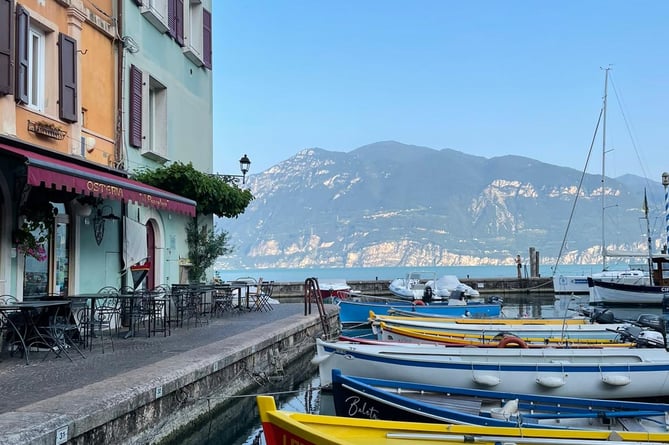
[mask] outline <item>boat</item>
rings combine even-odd
[[[318,365],[321,386],[331,385],[331,371],[336,368],[349,375],[394,380],[403,380],[427,384],[530,394],[610,399],[661,397],[669,395],[669,352],[660,348],[577,348],[569,349],[547,348],[467,348],[415,343],[367,344],[340,341],[328,342],[317,338],[317,352],[312,361]]]
[[[440,303],[435,302],[428,305],[422,304],[416,304],[406,300],[390,299],[377,299],[373,301],[355,301],[352,299],[340,299],[337,303],[339,307],[340,311],[339,315],[342,325],[353,325],[368,324],[370,311],[372,311],[377,314],[387,314],[395,310],[400,310],[409,311],[416,314],[437,315],[444,317],[461,317],[465,315],[478,318],[489,317],[498,317],[501,313],[501,304],[497,303],[475,303],[464,305],[454,305],[447,302]]]
[[[462,300],[468,301],[480,297],[480,293],[470,286],[459,281],[459,279],[454,275],[444,275],[437,279],[436,286],[439,289],[446,289],[450,292],[449,299]]]
[[[627,443],[649,443],[658,444],[669,441],[669,433],[657,433],[625,431],[604,431],[572,429],[524,428],[490,427],[474,425],[465,425],[350,418],[335,416],[292,412],[284,410],[278,410],[273,397],[260,395],[256,399],[266,445],[283,445],[292,444],[299,445],[377,445],[452,445],[465,443],[531,445],[582,445],[586,443],[592,445],[621,445]]]
[[[588,278],[596,279],[606,282],[629,284],[650,284],[648,273],[638,269],[629,269],[615,270],[608,270],[587,275],[565,275],[561,274],[553,277],[553,285],[555,294],[564,294],[585,295],[589,294],[590,287],[588,282]]]
[[[324,302],[329,303],[333,302],[341,298],[346,298],[351,291],[351,287],[345,279],[333,278],[328,278],[324,279],[318,279],[318,284],[320,292],[321,298]]]
[[[495,347],[499,348],[508,347],[531,348],[575,348],[632,347],[642,342],[649,347],[664,347],[663,339],[659,331],[645,330],[636,333],[629,332],[630,326],[610,339],[570,338],[569,332],[560,332],[561,335],[552,337],[534,337],[530,335],[518,335],[514,333],[504,331],[494,334],[475,333],[467,334],[439,331],[417,328],[409,328],[387,325],[382,321],[375,329],[378,340],[384,341],[406,343],[425,343],[438,344],[446,346]]]
[[[588,278],[588,282],[590,294],[589,301],[592,305],[663,305],[663,300],[665,295],[669,294],[669,255],[665,254],[656,254],[651,257],[650,261],[652,265],[652,274],[650,283],[646,280],[635,283],[631,283],[610,281],[593,278]]]
[[[429,304],[433,300],[445,300],[449,298],[451,293],[448,289],[437,287],[438,281],[435,272],[428,272],[414,271],[407,274],[405,278],[397,278],[391,281],[388,288],[391,293],[400,298],[408,300],[421,300]]]
[[[347,375],[335,368],[332,372],[332,392],[336,416],[388,420],[397,420],[417,422],[466,424],[503,427],[616,430],[631,430],[653,432],[665,432],[669,430],[669,404],[640,402],[524,394],[423,384],[404,381],[359,377]]]
[[[373,332],[378,335],[379,326],[382,322],[389,326],[446,332],[453,334],[468,334],[476,336],[494,336],[504,333],[512,333],[517,337],[585,339],[614,340],[620,331],[625,329],[631,322],[624,321],[607,324],[593,323],[589,318],[567,318],[539,319],[521,318],[517,319],[495,318],[480,319],[464,318],[408,317],[386,315],[380,315],[370,312],[370,319]]]

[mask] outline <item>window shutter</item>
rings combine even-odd
[[[212,69],[212,31],[211,14],[208,10],[204,9],[203,12],[203,61],[206,68]]]
[[[129,85],[130,89],[129,106],[129,142],[131,146],[141,148],[142,144],[142,73],[136,66],[132,65],[130,69],[130,76]]]
[[[0,95],[13,94],[12,61],[12,44],[13,22],[12,16],[13,12],[13,0],[0,0]]]
[[[176,39],[176,0],[168,0],[168,34],[172,37]]]
[[[61,120],[68,122],[77,122],[78,118],[77,91],[77,44],[76,40],[60,32],[58,41],[59,51],[59,115]]]
[[[139,6],[142,6],[143,5],[143,1],[141,0],[134,0],[134,3]]]
[[[16,54],[15,69],[16,67],[15,79],[16,83],[15,88],[15,100],[20,103],[28,103],[28,79],[29,73],[28,56],[29,50],[28,46],[29,38],[29,14],[27,10],[20,5],[16,6],[16,29],[17,33],[16,40]]]
[[[177,42],[180,46],[184,46],[184,4],[183,0],[175,0],[176,8],[175,14],[176,28],[176,34],[175,38]]]

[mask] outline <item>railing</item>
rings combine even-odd
[[[319,313],[321,324],[325,338],[329,338],[330,333],[329,328],[329,324],[326,315],[323,303],[317,278],[308,278],[305,280],[304,305],[304,315],[311,314],[311,305],[312,301],[316,303]]]

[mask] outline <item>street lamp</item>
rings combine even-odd
[[[218,174],[212,174],[215,176],[227,182],[233,182],[238,183],[240,177],[242,180],[242,184],[245,184],[245,179],[246,175],[249,171],[251,162],[247,155],[245,154],[239,159],[240,171],[243,173],[240,175]]]
[[[662,175],[662,185],[664,186],[665,198],[665,224],[666,230],[665,253],[669,247],[669,173],[665,171]]]

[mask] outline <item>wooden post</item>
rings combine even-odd
[[[535,276],[535,248],[530,246],[529,251],[530,273],[530,276],[533,277]]]

